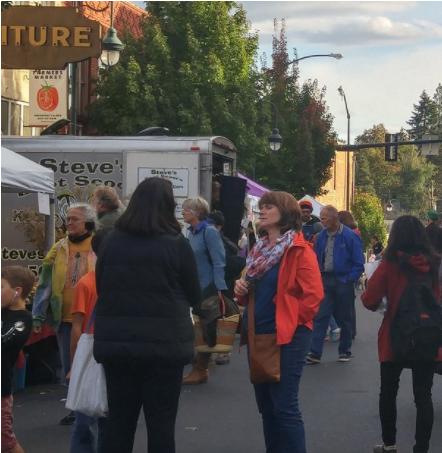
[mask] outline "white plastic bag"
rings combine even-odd
[[[83,333],[79,339],[71,370],[71,374],[66,404],[66,408],[70,410],[78,411],[86,415],[94,417],[106,417],[108,409],[106,381],[103,366],[95,361],[93,354],[93,334],[89,334]]]
[[[365,263],[364,267],[366,278],[368,281],[370,279],[378,267],[381,261],[377,259],[377,261]],[[387,297],[383,296],[382,300],[377,310],[376,311],[383,315],[385,314],[387,306]]]

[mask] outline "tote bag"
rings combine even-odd
[[[88,333],[93,322],[95,311],[95,306],[85,333],[79,339],[71,370],[71,374],[66,404],[66,409],[77,411],[92,417],[106,417],[108,411],[107,392],[104,370],[103,366],[95,361],[93,354],[93,334]]]

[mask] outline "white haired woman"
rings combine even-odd
[[[214,226],[207,223],[207,219],[209,214],[209,206],[206,200],[201,197],[195,197],[184,200],[182,213],[184,221],[190,225],[188,229],[190,233],[189,241],[195,255],[200,283],[203,290],[203,297],[208,288],[214,285],[220,296],[222,291],[227,289],[225,278],[224,268],[226,263],[225,250],[221,237],[219,233]],[[191,373],[183,379],[183,384],[188,384],[193,385],[207,382],[209,374],[208,369],[211,353],[198,353],[195,364]]]
[[[40,332],[44,321],[56,332],[60,353],[62,368],[60,383],[67,384],[66,376],[70,370],[70,342],[72,323],[72,303],[76,284],[85,274],[94,269],[95,257],[91,246],[92,232],[94,228],[96,218],[93,208],[85,203],[75,203],[68,208],[66,222],[68,236],[56,243],[43,260],[42,271],[33,304],[33,324],[35,332]],[[60,424],[73,424],[75,415],[71,414],[61,420]]]

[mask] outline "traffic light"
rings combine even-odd
[[[394,138],[394,142],[398,141],[398,134],[385,134],[385,161],[397,161],[398,155],[398,146],[396,143],[394,144],[389,144],[393,142],[393,136]]]

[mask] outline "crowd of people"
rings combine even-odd
[[[67,236],[55,244],[44,259],[31,315],[23,303],[35,283],[33,273],[17,266],[2,268],[2,451],[23,452],[12,431],[12,367],[32,328],[38,333],[45,322],[56,332],[62,368],[60,382],[67,386],[79,339],[91,324],[94,335],[94,358],[103,365],[106,378],[109,414],[104,418],[96,418],[77,412],[68,413],[59,423],[73,426],[70,452],[75,453],[132,453],[139,414],[143,409],[148,438],[148,453],[175,453],[175,424],[182,385],[198,385],[208,381],[212,352],[195,353],[192,311],[198,312],[203,300],[214,297],[221,301],[228,297],[243,306],[242,337],[248,344],[248,357],[258,360],[254,346],[256,338],[273,336],[278,354],[277,378],[253,382],[256,402],[262,420],[266,453],[306,453],[305,429],[298,402],[299,386],[305,364],[320,365],[325,338],[338,342],[337,361],[346,363],[352,359],[352,340],[356,337],[355,291],[366,262],[361,236],[352,214],[329,205],[321,207],[319,217],[313,216],[313,204],[306,199],[299,202],[287,192],[273,191],[264,194],[259,201],[259,226],[250,223],[245,232],[249,239],[235,244],[223,235],[224,217],[220,211],[211,212],[208,202],[202,197],[188,198],[182,205],[183,220],[188,224],[188,240],[175,216],[175,202],[171,182],[161,178],[149,178],[138,184],[125,210],[113,188],[96,187],[91,204],[79,203],[69,206],[66,218]],[[372,236],[373,255],[380,263],[362,295],[362,304],[370,310],[377,311],[386,296],[387,302],[378,342],[381,385],[379,405],[383,443],[374,447],[374,453],[396,452],[396,400],[400,375],[404,368],[411,368],[417,413],[415,453],[428,453],[433,421],[431,391],[434,375],[442,362],[442,350],[434,357],[415,361],[397,360],[392,347],[391,330],[405,288],[410,280],[429,277],[429,287],[434,298],[440,301],[442,235],[437,212],[430,211],[427,229],[413,216],[402,216],[395,221],[385,249],[376,236]],[[219,354],[214,361],[221,366],[230,363],[230,354]],[[183,378],[184,366],[191,363],[191,373]]]

